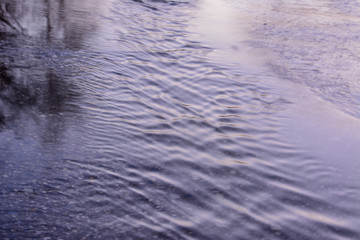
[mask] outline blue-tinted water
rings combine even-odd
[[[239,2],[226,0],[142,1],[86,0],[12,1],[0,0],[0,239],[360,239],[360,147],[359,79],[357,75],[360,13],[356,1],[245,1]]]

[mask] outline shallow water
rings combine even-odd
[[[0,58],[0,142],[0,238],[21,239],[246,239],[360,239],[360,148],[359,81],[357,73],[360,15],[355,1],[278,1],[274,0],[242,1],[220,0],[178,1],[154,0],[98,1],[94,0],[12,1],[0,0]]]

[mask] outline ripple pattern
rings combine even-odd
[[[344,181],[339,184],[335,170],[323,165],[303,150],[281,139],[279,132],[283,110],[292,106],[292,102],[279,93],[266,75],[249,71],[239,64],[224,65],[208,57],[214,49],[202,42],[193,40],[188,27],[197,11],[196,2],[156,0],[142,1],[104,1],[104,6],[98,7],[94,1],[87,0],[88,11],[93,15],[95,20],[92,36],[83,35],[82,47],[70,48],[57,39],[59,47],[47,42],[53,56],[41,55],[38,66],[29,68],[38,73],[61,66],[63,71],[53,71],[70,90],[72,98],[57,97],[56,103],[63,99],[63,105],[52,111],[40,106],[50,106],[47,101],[38,100],[28,106],[22,106],[1,127],[0,166],[0,238],[25,239],[29,238],[100,239],[355,239],[359,237],[359,185]],[[79,19],[84,13],[70,3],[72,18]],[[28,48],[30,58],[39,55],[39,48]],[[14,50],[14,46],[7,50],[0,44],[6,58]],[[46,83],[50,77],[45,74],[43,78]]]

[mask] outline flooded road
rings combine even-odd
[[[99,1],[95,0],[0,0],[0,239],[360,239],[360,81],[357,70],[360,41],[360,9],[357,1],[290,1],[270,0],[247,1],[217,0],[180,1],[152,0]]]

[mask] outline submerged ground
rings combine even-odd
[[[81,0],[14,1],[0,0],[0,239],[298,239],[360,239],[360,81],[358,75],[360,36],[360,9],[357,1],[304,0],[300,1],[260,0],[256,1],[206,0],[193,1],[141,0],[114,1]]]

